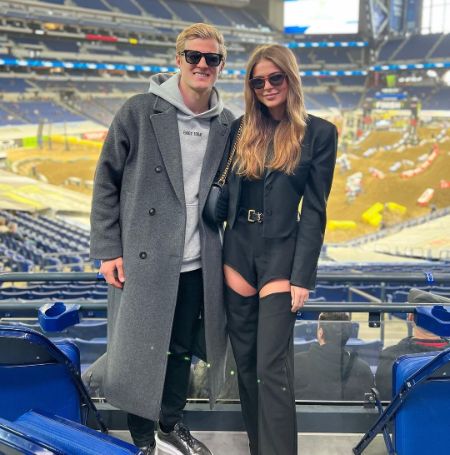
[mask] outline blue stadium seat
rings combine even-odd
[[[95,300],[103,300],[107,298],[107,289],[94,289],[91,293],[91,298]]]
[[[60,339],[59,341],[69,342],[74,344],[78,347],[80,354],[80,360],[82,365],[89,365],[93,363],[102,355],[106,352],[107,348],[107,340],[105,336],[100,338],[93,338],[88,340],[84,340],[79,338],[68,338]]]
[[[79,52],[79,47],[77,42],[72,40],[60,39],[54,39],[46,37],[42,42],[47,46],[49,50],[53,51],[62,52],[71,52],[75,53]]]
[[[46,290],[33,290],[29,292],[29,298],[33,300],[42,300],[40,299],[51,300],[60,299],[61,297],[61,291],[57,289],[53,289],[55,290],[44,291]]]
[[[86,340],[97,339],[106,340],[107,332],[107,320],[98,318],[92,320],[84,320],[79,323],[73,326],[69,327],[64,331],[68,337],[81,339]]]
[[[24,288],[25,289],[16,289],[0,288],[0,300],[17,299],[19,299],[26,300],[30,298],[30,291]]]
[[[450,408],[450,383],[449,379],[450,349],[440,352],[432,352],[406,355],[399,358],[393,366],[393,392],[394,396],[389,405],[383,410],[378,395],[373,395],[380,415],[373,425],[353,450],[354,455],[360,455],[379,432],[383,432],[384,440],[389,454],[404,455],[440,454],[447,453],[450,442],[450,434],[447,430],[448,424],[448,412]],[[393,434],[393,444],[389,433],[391,429]]]
[[[5,454],[20,454],[29,455],[38,454],[47,455],[58,454],[50,450],[46,444],[40,444],[39,441],[31,437],[25,433],[19,432],[12,422],[0,418],[0,453]]]
[[[80,455],[97,455],[101,454],[116,455],[142,455],[141,450],[135,446],[116,438],[99,432],[64,418],[42,411],[29,411],[13,421],[0,420],[0,427],[5,435],[6,430],[17,437],[28,440],[35,446],[42,446],[40,450],[29,451],[29,446],[25,444],[16,448],[26,450],[19,453],[51,454]],[[0,438],[0,443],[6,445],[9,438]]]
[[[348,286],[344,285],[325,285],[319,284],[316,286],[315,295],[317,297],[325,297],[326,301],[335,302],[344,302],[348,301]]]
[[[65,290],[61,291],[61,299],[66,300],[70,300],[89,299],[91,296],[91,291],[88,289],[84,289],[86,290],[79,291]]]
[[[74,344],[67,342],[60,342],[53,344],[40,334],[26,328],[1,325],[0,330],[0,400],[2,404],[0,408],[0,417],[10,420],[15,419],[32,408],[39,408],[76,421],[81,421],[81,404],[78,389],[79,385],[74,378],[70,368],[79,369],[80,365],[79,351]],[[72,367],[68,366],[68,358]]]

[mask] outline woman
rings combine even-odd
[[[293,329],[297,311],[302,307],[315,283],[317,264],[326,225],[326,203],[330,191],[335,163],[337,142],[336,128],[325,120],[306,114],[300,77],[295,55],[282,45],[264,45],[255,50],[248,63],[245,84],[246,113],[244,119],[237,119],[233,125],[234,137],[238,136],[232,170],[228,180],[229,193],[227,223],[224,242],[225,299],[230,339],[237,364],[240,395],[243,415],[250,442],[251,455],[297,455],[297,435],[293,375]],[[236,134],[242,120],[242,134]],[[299,202],[303,202],[299,213]]]

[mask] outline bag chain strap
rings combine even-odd
[[[244,119],[241,120],[237,135],[232,150],[229,157],[227,161],[227,164],[220,178],[218,179],[217,184],[223,187],[225,184],[229,170],[231,166],[236,150],[238,142],[239,142],[243,127],[244,121]]]

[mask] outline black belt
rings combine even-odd
[[[241,208],[239,210],[239,216],[243,216],[249,223],[262,223],[263,221],[263,216],[264,218],[263,212],[261,212],[255,209],[251,209]]]

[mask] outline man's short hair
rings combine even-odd
[[[352,329],[352,325],[350,321],[350,317],[348,313],[340,312],[324,312],[319,315],[318,328],[323,329],[323,336],[326,343],[331,343],[342,346],[346,344],[351,335]]]
[[[219,48],[219,53],[223,55],[223,58],[225,61],[227,53],[226,48],[224,42],[224,38],[221,32],[215,27],[211,25],[203,23],[196,23],[184,29],[178,36],[176,42],[176,53],[179,54],[185,50],[185,44],[187,40],[196,39],[212,39],[218,42]]]

